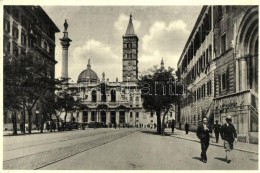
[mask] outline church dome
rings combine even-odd
[[[77,81],[78,83],[85,82],[99,82],[99,79],[96,73],[96,72],[91,69],[90,60],[88,62],[87,69],[86,69],[79,74],[78,81]]]

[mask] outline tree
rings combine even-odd
[[[19,77],[18,68],[19,70],[19,63],[13,59],[12,58],[11,56],[5,56],[4,59],[3,83],[4,89],[4,106],[5,110],[9,110],[12,114],[13,132],[14,135],[18,134],[17,133],[17,119],[16,112],[22,108],[20,106],[21,104],[19,96]]]
[[[52,62],[35,51],[30,49],[25,56],[12,57],[8,57],[4,58],[6,61],[11,60],[12,63],[10,65],[6,64],[7,65],[4,73],[6,74],[4,83],[5,87],[4,94],[6,96],[4,99],[6,109],[10,107],[9,103],[15,100],[15,104],[12,104],[11,108],[19,109],[23,109],[24,120],[23,120],[25,124],[25,111],[28,115],[28,121],[29,133],[31,133],[32,125],[32,120],[31,122],[32,115],[32,111],[37,102],[49,91],[53,90],[56,80],[52,77],[51,73],[53,73],[49,67]],[[9,75],[9,71],[12,71],[11,76]]]
[[[56,96],[56,110],[60,112],[60,113],[65,112],[65,114],[64,121],[66,122],[67,115],[69,112],[73,112],[79,109],[80,105],[80,100],[78,100],[75,93],[69,90],[65,89],[61,89],[60,91],[57,91]]]
[[[177,103],[181,94],[182,90],[182,86],[178,84],[176,79],[175,78],[173,73],[173,69],[169,67],[168,70],[164,69],[163,67],[159,68],[155,65],[154,67],[148,70],[143,74],[140,77],[140,79],[138,83],[140,88],[141,88],[141,96],[143,100],[143,108],[147,111],[151,112],[155,112],[157,116],[157,131],[158,133],[163,135],[164,133],[164,123],[165,117],[174,103]],[[163,113],[162,122],[161,119],[161,113]]]

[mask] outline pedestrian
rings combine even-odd
[[[23,124],[24,124],[22,120],[20,123],[20,128],[22,135],[24,131],[24,127]]]
[[[180,121],[179,126],[179,130],[181,130],[181,127],[182,123]]]
[[[116,130],[117,126],[116,123],[114,123],[114,127]]]
[[[172,133],[174,133],[175,123],[173,119],[171,125],[172,131]]]
[[[221,126],[221,132],[220,130],[221,137],[224,141],[224,147],[226,154],[226,162],[229,163],[231,162],[230,152],[232,151],[233,147],[234,140],[236,143],[237,141],[237,135],[234,125],[232,123],[232,118],[229,114],[226,118],[226,123]]]
[[[206,163],[207,161],[207,156],[206,154],[209,144],[210,137],[209,134],[208,119],[206,117],[202,119],[204,120],[203,121],[202,124],[198,125],[197,131],[196,134],[199,139],[200,139],[201,147],[202,153],[201,151],[201,156],[202,162]]]
[[[214,134],[215,132],[216,143],[218,143],[220,131],[221,130],[221,126],[222,125],[218,124],[218,120],[216,120],[214,125],[213,126]]]
[[[187,135],[189,131],[189,125],[186,121],[185,125],[185,129]]]
[[[50,130],[50,126],[49,122],[46,122],[46,128],[48,132]]]

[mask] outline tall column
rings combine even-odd
[[[241,58],[240,61],[241,71],[240,69],[241,73],[241,79],[240,77],[241,81],[241,91],[246,90],[247,88],[247,63],[245,58]]]
[[[70,43],[72,40],[68,38],[68,30],[67,32],[68,25],[66,19],[64,25],[64,30],[63,34],[64,32],[63,38],[60,39],[63,50],[62,48],[62,69],[61,78],[68,79],[68,49],[70,45]]]
[[[116,111],[116,124],[119,124],[119,111]]]
[[[106,123],[109,124],[111,120],[110,116],[111,118],[111,113],[112,112],[108,111],[106,113],[107,118],[106,116]]]

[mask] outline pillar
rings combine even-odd
[[[116,111],[116,124],[119,124],[119,111]]]
[[[100,112],[98,111],[96,111],[96,121],[99,122],[100,120]]]
[[[68,38],[68,30],[67,32],[68,25],[66,19],[64,25],[64,30],[63,34],[64,32],[63,38],[60,39],[62,47],[62,71],[61,78],[69,79],[68,78],[68,49],[70,45],[70,43],[72,40]]]
[[[83,111],[79,111],[78,123],[83,123]]]
[[[110,113],[111,115],[110,111],[107,111],[106,114],[106,124],[109,124],[111,120],[111,118],[109,117],[111,117]]]
[[[88,122],[91,122],[91,111],[88,111]]]
[[[125,113],[125,123],[129,123],[129,112],[127,110]]]
[[[241,75],[240,85],[241,83],[240,90],[242,91],[247,89],[247,63],[245,58],[241,58],[240,60],[240,64],[241,70],[240,68]]]

